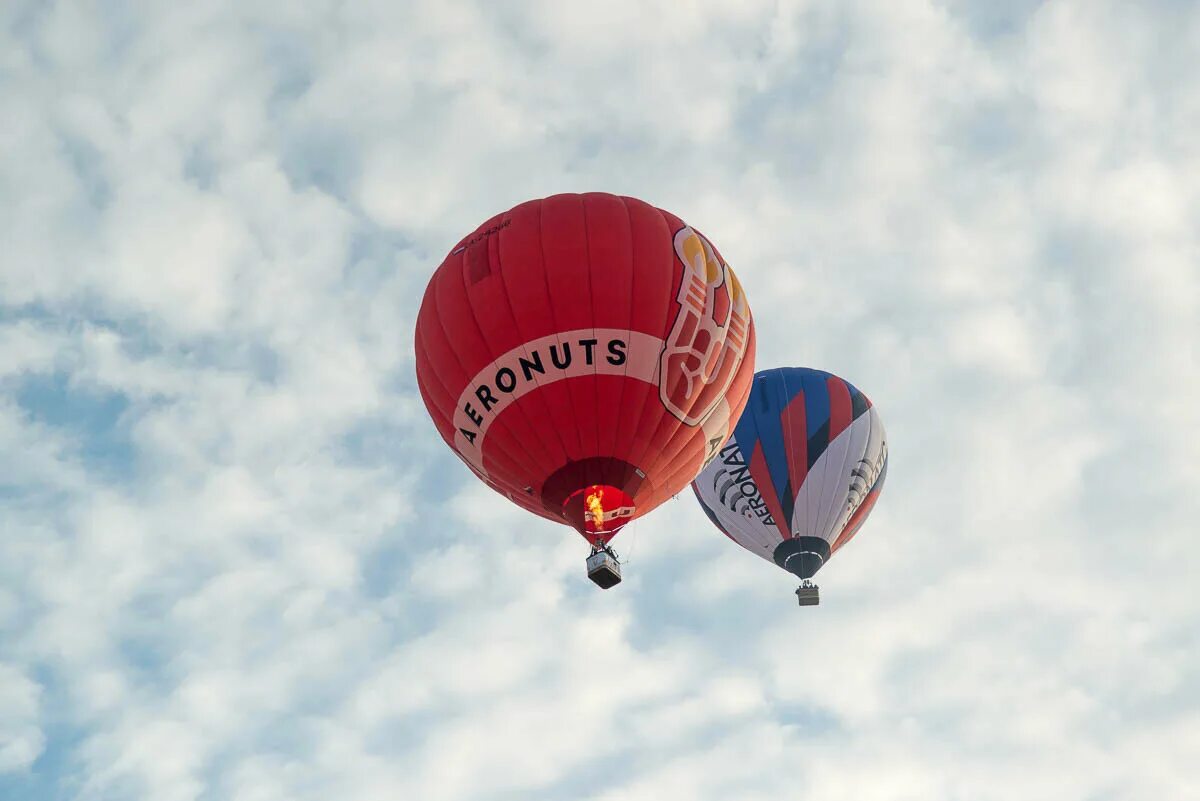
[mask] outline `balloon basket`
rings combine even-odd
[[[588,578],[602,589],[607,589],[621,582],[621,567],[615,553],[608,546],[593,546],[593,551],[586,561]]]
[[[819,587],[806,580],[801,586],[797,588],[796,593],[798,600],[799,606],[814,606],[819,605]]]

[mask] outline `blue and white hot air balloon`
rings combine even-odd
[[[878,412],[865,395],[850,383],[830,373],[806,368],[777,368],[756,373],[749,401],[731,437],[691,485],[703,509],[718,529],[744,548],[796,575],[803,581],[797,592],[801,605],[816,605],[820,597],[810,578],[861,528],[879,496],[887,471],[887,438]]]

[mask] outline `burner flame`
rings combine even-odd
[[[603,529],[604,517],[604,510],[602,502],[603,496],[603,490],[598,488],[586,496],[585,504],[587,509],[591,514],[593,526],[596,531],[600,531]]]

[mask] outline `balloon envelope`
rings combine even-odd
[[[855,535],[875,505],[887,472],[886,434],[875,407],[855,386],[832,374],[805,368],[780,368],[759,372],[755,377],[750,400],[731,437],[693,483],[694,492],[711,522],[739,545],[807,580],[840,548]]]
[[[443,439],[480,479],[516,504],[540,516],[571,525],[591,542],[606,543],[624,524],[648,512],[685,487],[720,446],[745,405],[753,376],[754,328],[746,296],[732,271],[705,237],[672,214],[631,198],[591,192],[529,201],[488,220],[452,248],[426,288],[415,330],[416,370],[421,396]]]

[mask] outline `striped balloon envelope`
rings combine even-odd
[[[806,368],[777,368],[756,373],[750,400],[730,439],[692,484],[702,508],[715,526],[739,545],[807,581],[842,547],[856,535],[876,503],[887,472],[887,441],[879,414],[869,399],[852,384],[830,373]]]
[[[457,243],[431,277],[420,308],[415,329],[416,375],[422,398],[442,438],[477,477],[515,504],[539,516],[571,526],[596,547],[604,546],[628,522],[645,514],[686,487],[725,440],[747,401],[753,376],[754,328],[746,296],[734,274],[709,239],[674,215],[633,198],[593,193],[559,195],[524,203],[489,219]]]

